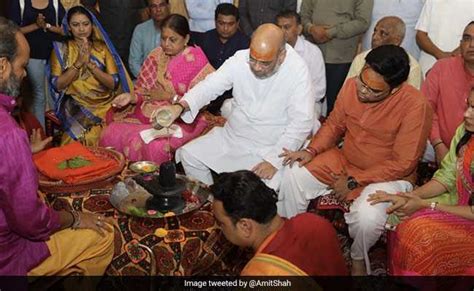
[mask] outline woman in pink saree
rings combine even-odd
[[[374,194],[369,198],[374,203],[391,202],[394,204],[387,211],[392,212],[402,219],[395,232],[390,233],[390,257],[389,266],[392,275],[420,275],[427,276],[436,275],[440,276],[453,275],[474,275],[474,170],[474,87],[469,97],[467,109],[464,115],[464,123],[458,128],[450,146],[450,150],[442,162],[440,168],[429,182],[410,193],[396,195],[392,195],[381,192]]]
[[[100,140],[100,145],[106,147],[110,146],[123,153],[131,161],[149,160],[159,163],[169,160],[176,149],[201,134],[208,124],[203,116],[198,117],[192,124],[176,121],[173,130],[178,132],[173,136],[169,137],[164,136],[145,142],[141,135],[143,131],[152,129],[150,118],[155,110],[160,107],[175,102],[197,83],[202,80],[210,73],[214,71],[202,50],[198,47],[188,46],[189,37],[189,26],[186,18],[173,13],[162,22],[161,33],[161,46],[152,51],[144,62],[135,85],[135,90],[133,94],[122,94],[116,97],[112,103],[113,108],[107,114],[107,126],[104,130]]]

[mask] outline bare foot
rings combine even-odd
[[[362,260],[352,260],[351,273],[352,276],[366,276],[368,275],[366,269],[365,262]]]

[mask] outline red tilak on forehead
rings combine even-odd
[[[256,50],[252,48],[250,48],[250,53],[251,57],[258,61],[269,62],[273,61],[275,58],[275,52],[276,51],[272,50],[265,52],[259,52]]]
[[[362,71],[362,78],[364,83],[369,87],[376,90],[384,90],[386,87],[387,86],[383,79],[378,79],[375,74],[370,74],[368,69],[366,69]]]

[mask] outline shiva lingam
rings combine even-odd
[[[176,177],[176,168],[174,162],[170,161],[160,164],[159,176],[154,175],[150,180],[145,177],[139,177],[135,178],[136,182],[148,191],[152,196],[146,202],[146,210],[153,210],[163,212],[167,212],[171,211],[177,213],[181,212],[185,206],[185,202],[182,196],[183,191],[186,189],[186,185],[185,181]]]

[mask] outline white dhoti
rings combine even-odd
[[[185,171],[186,175],[209,185],[214,183],[211,170],[219,174],[225,172],[232,172],[240,170],[250,170],[258,164],[264,161],[261,155],[254,149],[248,148],[242,144],[234,144],[228,140],[228,136],[225,132],[226,128],[214,128],[211,132],[194,140],[183,146],[176,151],[176,162],[181,162]],[[265,184],[274,190],[278,190],[281,179],[281,171],[277,171],[273,178],[269,180],[264,179]]]
[[[384,230],[384,226],[388,216],[385,211],[390,205],[390,203],[382,203],[375,205],[371,205],[367,201],[368,195],[380,191],[384,191],[388,193],[406,192],[412,190],[412,184],[406,181],[400,180],[390,182],[374,183],[366,186],[359,197],[355,199],[350,208],[350,212],[346,213],[344,216],[349,228],[349,233],[354,241],[351,247],[351,258],[354,260],[364,260],[367,268],[367,274],[371,273],[368,251],[377,241]],[[290,218],[300,213],[306,212],[308,206],[311,200],[322,195],[326,195],[331,192],[326,184],[322,183],[315,177],[304,167],[299,167],[296,163],[292,168],[286,167],[283,171],[283,175],[280,187],[278,207],[278,212],[281,216]]]

